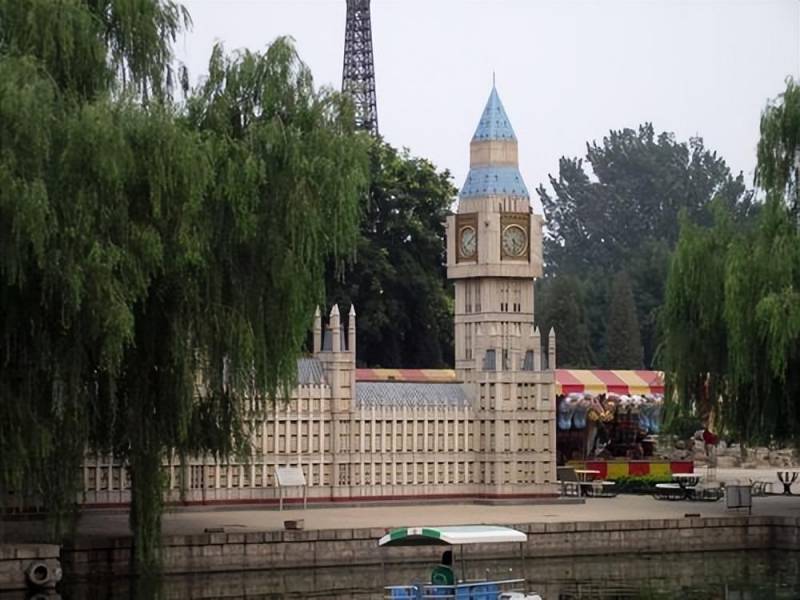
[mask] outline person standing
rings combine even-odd
[[[705,452],[707,457],[711,457],[712,454],[718,442],[718,437],[709,430],[708,425],[706,425],[702,433],[702,437],[703,439]]]

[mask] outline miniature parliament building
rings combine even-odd
[[[196,457],[186,465],[168,464],[171,499],[192,502],[271,502],[278,497],[276,467],[302,467],[308,498],[314,502],[412,498],[500,498],[556,495],[555,354],[555,338],[551,331],[544,351],[539,331],[534,326],[534,278],[542,273],[542,217],[532,213],[529,195],[518,168],[518,143],[497,91],[493,88],[470,145],[470,170],[459,196],[458,210],[447,221],[447,270],[455,288],[455,370],[356,369],[356,314],[352,306],[346,319],[334,305],[325,324],[318,310],[314,320],[312,356],[298,360],[298,381],[290,400],[266,408],[252,407],[250,421],[253,443],[251,456],[244,463],[216,462],[213,457]],[[84,463],[85,504],[112,504],[130,501],[126,469],[112,459],[97,457]]]

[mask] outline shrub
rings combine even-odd
[[[653,492],[657,483],[667,483],[672,481],[671,475],[627,475],[614,478],[616,491],[619,493],[644,494],[648,494]]]

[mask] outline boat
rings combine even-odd
[[[435,545],[456,547],[460,552],[460,577],[456,576],[451,554],[450,564],[442,564],[433,569],[430,583],[417,582],[406,585],[386,585],[384,599],[393,600],[542,600],[538,594],[523,591],[526,582],[523,578],[509,579],[467,579],[463,550],[464,545],[481,544],[519,544],[520,556],[524,559],[524,545],[527,541],[527,534],[509,527],[478,525],[467,526],[413,527],[394,529],[379,539],[378,546],[384,548],[403,546],[424,546]]]

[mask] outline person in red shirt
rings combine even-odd
[[[718,442],[718,437],[709,430],[707,425],[705,426],[702,434],[706,455],[709,456],[712,448],[716,446]]]

